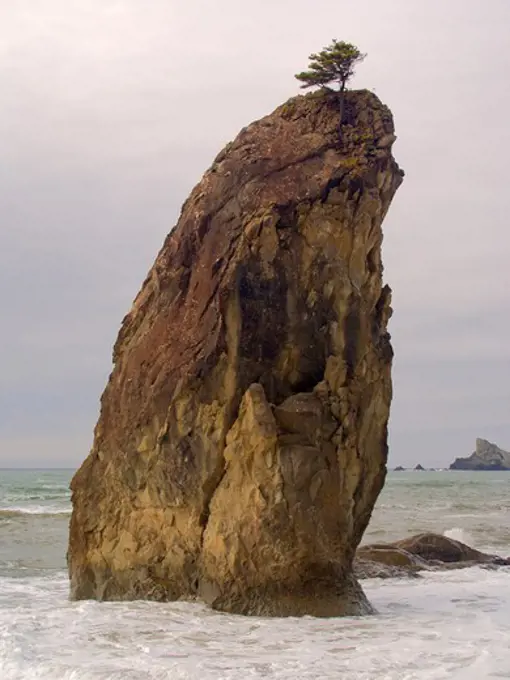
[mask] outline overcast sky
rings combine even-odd
[[[441,466],[473,450],[476,435],[510,449],[510,75],[510,0],[357,0],[149,0],[18,0],[0,3],[0,466],[77,466],[87,454],[97,416],[99,397],[111,368],[111,351],[119,326],[188,193],[223,145],[244,125],[265,114],[299,90],[293,74],[307,65],[307,56],[335,38],[352,41],[369,54],[353,85],[373,89],[393,110],[398,138],[393,151],[407,174],[384,225],[385,278],[395,291],[391,330],[395,350],[394,393],[390,433],[390,464]]]

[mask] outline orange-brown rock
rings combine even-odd
[[[499,557],[481,552],[459,541],[440,534],[430,533],[424,533],[400,540],[392,544],[396,547],[429,562],[450,563],[489,563],[498,560],[502,560]]]
[[[377,544],[362,546],[357,549],[356,558],[368,562],[376,562],[387,566],[405,568],[412,570],[416,568],[426,566],[425,562],[416,557],[411,553],[397,547],[393,544]]]
[[[358,548],[354,564],[356,577],[360,578],[416,576],[418,572],[423,570],[456,569],[471,567],[475,565],[482,565],[493,568],[510,566],[510,559],[482,552],[475,549],[461,542],[443,535],[428,532],[409,537],[392,543],[385,543],[365,545]]]
[[[92,451],[72,480],[73,502],[68,559],[72,598],[171,600],[198,596],[216,608],[237,613],[271,615],[330,615],[363,613],[371,609],[352,573],[353,557],[385,478],[392,352],[386,326],[391,312],[389,288],[382,283],[381,224],[403,175],[391,155],[394,134],[391,113],[372,93],[348,92],[341,132],[336,95],[325,92],[294,98],[265,118],[248,126],[222,151],[184,205],[178,224],[168,237],[121,328],[114,350],[114,367],[104,393]]]

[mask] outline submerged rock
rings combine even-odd
[[[470,561],[482,563],[492,561],[494,556],[486,554],[468,546],[461,542],[440,534],[430,533],[423,533],[418,535],[403,539],[394,543],[395,547],[405,551],[428,561],[435,561],[444,563],[465,562]]]
[[[374,559],[365,559],[356,557],[353,564],[354,572],[355,576],[358,580],[362,580],[370,578],[389,579],[400,578],[421,578],[422,567],[409,566],[409,567],[389,565]]]
[[[355,561],[355,573],[358,578],[389,578],[407,576],[416,576],[418,572],[425,570],[464,568],[479,565],[487,567],[510,566],[510,559],[504,558],[479,551],[463,543],[440,534],[430,533],[423,533],[393,543],[365,545],[358,548]]]
[[[416,576],[426,565],[422,560],[415,558],[412,554],[405,551],[390,544],[377,544],[375,545],[366,545],[358,548],[354,564],[356,577],[361,579],[366,578],[390,578]]]
[[[510,453],[499,448],[498,446],[483,439],[477,438],[475,451],[468,458],[458,458],[450,465],[450,469],[454,470],[499,471],[505,471],[510,470]]]
[[[392,156],[393,128],[391,112],[370,92],[347,92],[344,124],[340,138],[336,95],[321,92],[291,100],[267,117],[249,126],[221,152],[183,207],[179,222],[167,239],[122,325],[114,350],[114,368],[104,393],[92,451],[72,480],[73,503],[68,556],[72,598],[173,600],[198,596],[217,609],[246,614],[273,615],[333,615],[367,613],[371,609],[353,575],[352,561],[386,474],[388,417],[391,398],[390,289],[382,284],[381,224],[403,176]]]

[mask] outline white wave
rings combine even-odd
[[[331,680],[341,678],[352,680],[475,680],[492,677],[507,677],[510,666],[510,648],[507,643],[510,620],[510,579],[508,573],[474,568],[461,571],[428,573],[420,580],[368,581],[364,589],[380,614],[370,617],[342,619],[267,619],[231,616],[214,612],[196,603],[157,604],[144,602],[124,603],[68,602],[67,581],[63,574],[57,578],[0,579],[0,679],[5,680],[193,680],[237,680],[241,678],[277,680]]]
[[[462,528],[458,527],[454,527],[444,531],[443,535],[448,538],[459,541],[472,547],[474,547],[474,540],[471,534],[466,530]]]
[[[29,515],[62,515],[71,513],[71,507],[67,505],[23,505],[15,506],[10,506],[0,507],[0,516]]]

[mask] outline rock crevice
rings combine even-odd
[[[114,367],[104,393],[92,451],[72,481],[73,505],[68,558],[72,597],[108,599],[148,598],[166,600],[199,596],[216,608],[245,614],[354,614],[371,610],[352,574],[352,560],[385,477],[392,352],[387,330],[391,299],[389,288],[382,283],[381,224],[403,176],[390,152],[394,138],[391,114],[372,93],[348,92],[341,142],[338,135],[338,109],[334,94],[322,92],[294,99],[245,129],[218,157],[191,194],[123,323],[114,348]]]

